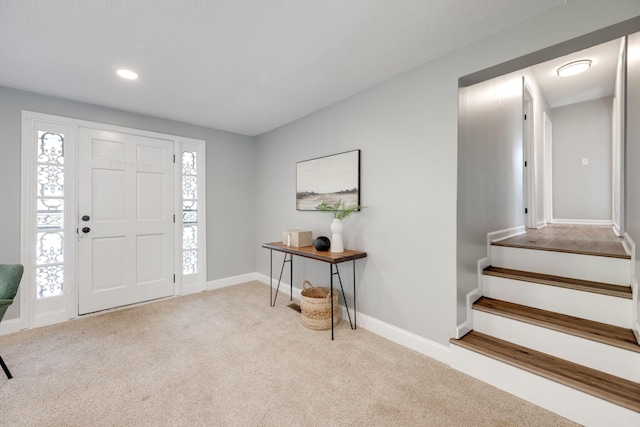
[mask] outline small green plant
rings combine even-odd
[[[325,201],[315,207],[315,209],[320,211],[331,212],[336,219],[343,220],[352,214],[354,212],[366,208],[366,206],[356,205],[346,207],[346,205],[341,198],[339,201],[334,204],[330,204]]]

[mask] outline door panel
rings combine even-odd
[[[173,246],[173,142],[164,140],[84,128],[80,128],[79,173],[79,315],[138,302],[174,295]]]

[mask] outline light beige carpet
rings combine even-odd
[[[300,324],[300,314],[287,307],[289,296],[281,294],[276,307],[268,307],[269,288],[257,281],[222,289],[154,303],[0,337],[0,351],[13,373],[15,379],[0,378],[0,424],[10,426],[35,425],[68,426],[156,425],[197,426],[550,426],[574,425],[567,420],[456,371],[443,364],[381,338],[363,329],[352,331],[344,320],[338,328],[335,341],[331,342],[328,331],[310,331]]]

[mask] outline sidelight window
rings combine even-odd
[[[198,230],[199,226],[198,209],[198,155],[197,151],[182,151],[182,205],[183,239],[183,273],[185,275],[198,273]]]
[[[37,298],[44,298],[63,294],[64,272],[64,178],[65,174],[64,155],[65,136],[61,133],[38,130],[36,143],[37,147],[36,183],[36,222],[37,226],[36,239],[35,277]]]

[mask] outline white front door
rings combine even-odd
[[[174,155],[173,141],[80,127],[79,132],[78,251],[79,315],[125,305],[174,295],[174,183],[173,179]]]

